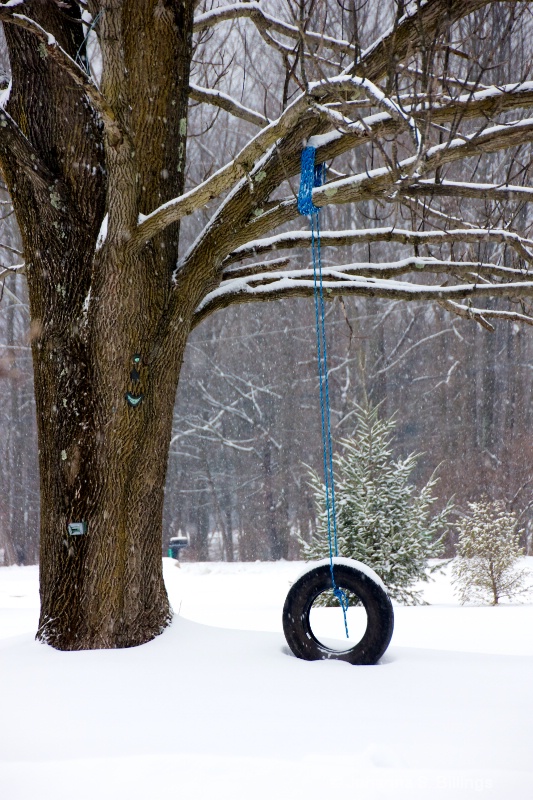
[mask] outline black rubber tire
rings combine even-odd
[[[343,564],[334,564],[334,576],[337,587],[352,592],[363,602],[367,616],[367,628],[361,640],[349,649],[343,650],[332,650],[318,640],[313,633],[310,623],[310,612],[314,601],[321,593],[332,589],[331,575],[329,562],[322,562],[315,568],[305,573],[295,582],[289,591],[283,608],[283,626],[286,640],[294,655],[305,660],[333,659],[345,661],[355,665],[371,665],[376,663],[386,651],[392,636],[394,624],[394,616],[392,604],[387,594],[379,584],[358,567],[358,562],[348,565],[345,559]]]

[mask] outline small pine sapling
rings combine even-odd
[[[502,502],[483,499],[478,502],[468,503],[469,514],[464,516],[456,526],[458,530],[457,556],[452,565],[452,580],[461,603],[472,601],[490,602],[496,606],[504,595],[510,599],[527,591],[526,580],[528,572],[518,567],[519,558],[523,555],[523,550],[519,545],[519,534],[515,513],[506,510]]]
[[[442,552],[442,541],[449,526],[447,518],[451,508],[450,503],[439,513],[433,513],[433,506],[436,500],[433,490],[437,481],[434,477],[419,491],[409,480],[420,456],[414,453],[403,459],[395,459],[392,450],[393,433],[397,422],[393,419],[380,419],[377,407],[357,408],[357,430],[352,438],[341,440],[344,454],[334,457],[338,545],[339,555],[361,561],[376,571],[385,584],[391,597],[401,602],[413,604],[421,603],[421,593],[413,588],[419,580],[428,581],[428,574],[436,568],[428,570],[428,559],[439,557]],[[318,517],[317,531],[310,543],[302,542],[304,558],[317,559],[329,556],[324,487],[317,474],[311,471],[311,482],[314,488]],[[327,604],[327,598],[323,595],[315,602]]]

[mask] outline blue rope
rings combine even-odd
[[[338,541],[337,530],[330,411],[329,384],[327,361],[327,349],[325,325],[325,309],[322,270],[320,232],[320,209],[314,205],[312,198],[313,188],[321,186],[324,180],[324,165],[315,166],[315,147],[305,147],[301,156],[301,178],[298,199],[298,213],[309,217],[311,230],[311,242],[314,283],[314,294],[318,371],[320,395],[322,440],[323,448],[323,461],[325,481],[325,495],[330,567],[333,592],[343,611],[345,631],[348,639],[347,611],[348,601],[346,593],[337,587],[334,576],[333,558],[338,556]]]

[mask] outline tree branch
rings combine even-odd
[[[4,243],[0,243],[0,248],[4,249],[14,254],[14,255],[18,255],[22,256],[23,252]]]
[[[423,156],[419,165],[419,174],[432,171],[443,165],[483,153],[490,153],[530,141],[533,137],[533,119],[526,119],[502,125],[497,125],[479,132],[449,141],[429,148]],[[371,184],[374,198],[379,190],[385,191],[392,187],[391,172],[386,166],[371,171],[332,182],[323,187],[313,190],[313,202],[319,207],[331,203],[335,204],[353,202],[353,197],[366,192]],[[398,163],[399,173],[407,173],[414,159],[412,156]],[[402,192],[404,187],[401,180],[396,183],[397,188],[393,189],[393,193]]]
[[[7,274],[25,274],[25,262],[20,264],[14,265],[7,267],[0,267],[0,278]]]
[[[409,52],[411,53],[423,34],[425,41],[434,41],[444,20],[448,26],[486,6],[494,0],[428,0],[424,3],[417,3],[414,13],[404,15],[395,26],[363,52],[359,62],[348,67],[346,71],[364,75],[375,81],[386,75],[391,63],[392,54],[399,61],[403,60]],[[511,0],[511,2],[524,2],[527,0]]]
[[[459,261],[435,258],[431,256],[409,256],[393,263],[357,262],[325,268],[324,275],[328,274],[331,280],[342,280],[348,275],[355,275],[388,279],[414,272],[422,273],[464,275],[474,279],[484,274],[484,281],[490,275],[511,280],[519,278],[529,278],[533,276],[527,269],[519,269],[478,261]],[[270,280],[273,272],[284,268],[291,260],[282,258],[238,268],[225,269],[222,275],[223,282],[239,277],[255,276],[256,280]],[[300,271],[291,271],[291,277],[305,277],[311,274],[307,268]]]
[[[142,245],[168,225],[191,213],[209,201],[232,188],[236,180],[252,173],[255,158],[263,157],[268,148],[283,136],[287,137],[310,106],[311,99],[302,94],[278,119],[268,124],[241,152],[234,161],[226,165],[201,184],[183,195],[168,202],[143,218],[131,242],[132,246]],[[366,120],[354,123],[353,128],[349,133],[336,131],[316,138],[318,164],[370,139],[373,134],[382,133],[389,134],[406,124],[411,127],[410,118],[406,119],[407,110],[400,115],[402,120],[394,119],[387,113],[376,114]],[[533,104],[533,82],[521,86],[495,87],[472,96],[466,95],[435,112],[442,119],[449,119],[464,109],[468,111],[468,116],[484,115],[489,107],[497,103],[500,111],[516,106]],[[341,89],[348,88],[371,93],[372,85],[364,79],[342,76],[337,80],[320,82],[311,87],[312,97],[319,98],[320,94],[333,97]],[[284,177],[289,177],[297,171],[299,164],[285,163]],[[458,144],[465,145],[469,137],[439,146],[443,151]],[[406,160],[399,165],[412,167],[419,164],[414,160]],[[441,163],[454,160],[453,156],[443,157]],[[335,183],[328,184],[327,192],[333,192]],[[432,148],[429,153],[434,161],[436,148]],[[289,218],[274,222],[272,228]],[[470,141],[477,141],[481,137],[471,136]],[[428,165],[426,169],[436,169],[437,165]],[[251,224],[262,231],[263,225]],[[390,175],[388,168],[383,168],[386,174]],[[460,157],[467,157],[468,153],[462,153]],[[256,165],[255,171],[263,175]],[[267,216],[263,215],[262,220],[266,223]],[[483,141],[488,139],[486,130]],[[316,205],[326,204],[317,200]],[[419,116],[423,112],[418,112],[412,116]],[[501,130],[506,130],[508,126],[501,126]],[[330,202],[346,202],[340,200]]]
[[[429,110],[413,110],[413,116],[422,121],[425,114],[430,113],[441,121],[453,119],[460,115],[465,119],[485,115],[489,109],[501,112],[519,106],[527,107],[533,104],[533,82],[495,87],[472,94],[463,95],[456,100]],[[336,130],[319,137],[315,136],[310,140],[317,146],[316,163],[322,163],[370,140],[377,135],[390,136],[400,130],[400,124],[386,113],[379,113],[354,124],[348,133]],[[238,235],[241,243],[261,236],[278,226],[296,217],[295,207],[290,198],[273,205],[262,201],[261,206],[265,213],[252,219]],[[291,141],[286,138],[284,143],[278,145],[275,153],[262,167],[268,176],[259,190],[259,195],[274,189],[274,174],[277,181],[289,178],[299,171],[299,152],[290,147]],[[250,206],[258,206],[261,196],[255,196]],[[234,189],[235,202],[245,202]],[[215,224],[219,209],[208,225]],[[324,92],[328,91],[327,82],[324,82]],[[407,195],[404,187],[403,196]],[[410,113],[410,108],[404,110]],[[241,182],[241,191],[244,186]]]
[[[478,296],[493,297],[533,297],[533,281],[496,284],[487,283],[477,284],[461,284],[453,286],[433,286],[388,280],[370,278],[357,275],[350,276],[340,268],[325,268],[323,272],[323,288],[326,298],[350,295],[405,301],[430,301],[455,300]],[[314,283],[310,269],[278,274],[274,273],[226,281],[205,297],[196,310],[193,325],[195,327],[213,312],[231,305],[252,302],[276,300],[289,297],[311,297],[314,293]]]
[[[332,231],[321,231],[321,245],[335,247],[380,242],[391,242],[414,246],[451,244],[457,242],[472,244],[487,242],[510,245],[529,263],[533,263],[533,254],[527,250],[527,246],[533,247],[533,240],[526,239],[510,231],[495,229],[455,229],[443,231],[411,231],[390,227],[386,228],[372,228],[360,230]],[[308,247],[312,244],[312,236],[310,231],[292,231],[265,239],[256,240],[236,249],[223,262],[224,268],[235,262],[280,250]]]
[[[463,318],[474,320],[491,332],[495,330],[493,325],[487,322],[488,319],[502,319],[510,321],[522,322],[533,326],[533,318],[529,316],[512,311],[508,311],[488,309],[480,309],[470,306],[462,305],[452,301],[442,300],[437,303],[449,312]]]
[[[455,122],[458,118],[466,120],[500,114],[515,108],[526,108],[533,105],[533,81],[494,87],[469,94],[465,94],[453,100],[441,104],[437,103],[430,107],[421,104],[413,107],[403,105],[404,111],[420,123],[426,122],[428,115],[433,123]],[[391,136],[400,130],[399,122],[386,113],[380,113],[355,122],[349,132],[335,130],[321,137],[315,137],[314,143],[317,148],[316,163],[322,163],[343,154],[354,147],[358,146],[378,135]]]
[[[189,85],[189,95],[191,99],[197,102],[210,104],[224,110],[233,116],[240,118],[252,124],[263,128],[268,125],[270,121],[261,114],[239,103],[229,95],[218,90],[210,89],[193,84]]]
[[[219,7],[197,17],[194,22],[193,32],[198,32],[214,26],[222,22],[239,18],[247,18],[252,20],[258,29],[271,29],[289,38],[299,41],[303,38],[308,42],[320,46],[324,46],[342,55],[348,53],[355,54],[356,48],[349,42],[309,30],[303,32],[297,27],[281,21],[265,12],[258,2],[249,2]]]
[[[418,161],[419,174],[435,170],[440,166],[483,153],[490,153],[529,141],[533,138],[533,119],[526,119],[504,125],[495,126],[478,133],[453,140],[430,148]],[[410,186],[408,178],[397,181],[388,167],[381,167],[376,169],[330,182],[313,190],[313,202],[316,207],[324,207],[330,204],[336,205],[378,198],[388,202],[396,202],[404,195],[409,195]],[[298,217],[297,201],[285,199],[276,206],[255,219],[246,226],[246,238],[239,237],[243,243],[260,237],[273,228],[286,223]],[[417,156],[413,156],[398,163],[397,170],[401,175],[407,173]],[[416,185],[423,185],[420,180]],[[324,158],[323,152],[320,161]]]
[[[279,270],[283,269],[290,264],[290,258],[285,258],[273,259],[268,261],[253,263],[255,264],[239,267],[224,269],[222,276],[223,280],[245,277],[262,273],[266,271]]]
[[[408,196],[457,197],[482,200],[533,202],[533,188],[525,186],[484,184],[480,183],[466,183],[444,180],[438,183],[432,180],[423,180],[403,189],[401,193]]]

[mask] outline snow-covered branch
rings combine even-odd
[[[529,118],[506,124],[493,126],[482,131],[456,138],[430,148],[425,152],[419,165],[419,175],[426,173],[446,164],[483,153],[494,152],[530,141],[533,137],[533,119]],[[313,190],[313,202],[318,206],[351,202],[355,199],[363,199],[371,188],[372,196],[392,191],[393,198],[404,189],[402,182],[393,182],[390,170],[385,166],[370,171],[338,180]],[[400,173],[408,173],[414,157],[402,160],[398,165]]]
[[[491,332],[494,332],[494,326],[488,322],[488,319],[500,319],[533,325],[533,318],[527,315],[512,311],[488,309],[481,309],[468,305],[464,305],[448,300],[440,300],[439,305],[449,312],[465,319],[470,319],[476,321],[483,327]]]
[[[259,2],[246,2],[219,7],[198,16],[194,22],[194,32],[200,32],[222,22],[239,18],[247,18],[253,21],[257,28],[261,30],[270,30],[297,41],[304,39],[309,43],[319,46],[324,46],[340,54],[355,54],[355,46],[349,42],[309,30],[302,31],[299,27],[287,23],[269,14],[264,10]]]
[[[220,108],[234,116],[262,128],[269,124],[269,120],[261,114],[243,105],[224,92],[199,86],[191,83],[189,89],[189,95],[191,99],[199,103],[206,103]]]
[[[444,180],[437,183],[432,180],[420,180],[406,188],[403,193],[411,196],[456,197],[485,200],[512,201],[529,202],[533,201],[533,188],[528,186],[510,185],[499,185],[482,183],[458,182]]]
[[[503,112],[516,107],[527,107],[533,104],[533,83],[519,84],[515,83],[461,96],[455,100],[429,110],[416,110],[411,113],[422,125],[424,115],[430,114],[432,119],[438,118],[442,121],[485,116],[489,111]],[[337,130],[312,138],[317,149],[316,162],[323,163],[377,136],[392,136],[401,129],[398,120],[381,111],[353,124],[349,132]],[[531,120],[524,128],[515,130],[511,136],[508,126],[504,125],[484,131],[482,136],[473,135],[457,138],[451,143],[445,143],[428,151],[422,162],[422,171],[429,171],[444,163],[466,157],[479,146],[480,150],[496,149],[511,144],[510,139],[521,140],[531,136]],[[354,192],[353,200],[363,199],[382,193],[388,199],[396,192],[395,197],[408,199],[410,188],[409,181],[404,181],[400,189],[390,191],[395,178],[388,167],[383,167],[380,175],[378,170],[343,179],[354,187],[359,182],[359,192]],[[247,225],[243,238],[250,240],[263,236],[276,227],[297,217],[296,204],[286,198],[274,206],[263,202],[262,207],[264,213],[255,217]],[[334,198],[337,183],[333,182],[319,190],[315,190],[315,197],[321,192],[322,198],[316,201],[317,206],[330,202],[351,202],[340,197]],[[283,177],[289,177],[299,172],[299,157],[290,151],[283,159]],[[274,154],[269,162],[265,162],[262,168],[269,176],[272,169],[277,169]],[[418,157],[399,165],[406,174],[417,164]],[[417,179],[417,185],[423,185],[424,181]]]
[[[366,243],[387,242],[416,246],[427,245],[444,245],[459,242],[470,244],[477,244],[485,242],[510,245],[530,264],[533,260],[533,253],[526,248],[533,247],[533,240],[521,237],[517,234],[503,229],[465,228],[456,228],[449,230],[415,231],[386,227],[339,231],[321,231],[321,245],[326,246],[349,246]],[[311,246],[312,238],[310,231],[292,231],[263,239],[255,240],[235,250],[224,262],[225,267],[235,262],[280,250]]]
[[[432,119],[438,122],[443,122],[460,115],[461,120],[485,116],[489,118],[497,114],[519,107],[526,107],[533,104],[533,81],[524,81],[508,84],[486,87],[462,94],[453,100],[447,99],[441,102],[437,101],[431,106],[422,101],[422,110],[431,110]],[[415,107],[409,110],[415,115],[420,110]]]
[[[316,94],[320,97],[329,95],[334,97],[338,93],[358,91],[365,95],[375,106],[384,110],[389,117],[398,121],[407,128],[414,141],[417,152],[420,148],[422,143],[416,120],[399,105],[392,97],[388,97],[379,87],[367,78],[356,76],[347,76],[342,74],[337,77],[318,82],[310,85],[309,90],[312,96]],[[317,140],[311,139],[309,143],[313,145],[318,144]],[[364,131],[366,127],[364,119],[360,124]]]
[[[384,278],[373,278],[362,274],[362,264],[323,268],[323,287],[326,298],[349,295],[408,301],[439,301],[458,300],[478,296],[493,297],[533,297],[533,281],[527,280],[496,284],[482,281],[465,284],[441,286],[411,283]],[[250,302],[275,300],[288,297],[304,297],[314,295],[313,275],[311,269],[281,271],[223,281],[219,287],[207,295],[196,310],[194,325],[198,324],[213,312],[229,305]],[[427,264],[432,267],[432,271],[445,271],[446,262],[431,263],[431,259],[417,259],[423,270]],[[387,266],[394,270],[395,264],[377,267],[386,274]],[[411,269],[406,271],[414,271],[414,259],[408,259]],[[477,264],[474,269],[480,274],[484,265]],[[399,264],[400,270],[409,264]],[[459,263],[457,269],[466,266]],[[487,265],[491,270],[493,265]]]
[[[411,187],[409,172],[413,163],[418,160],[418,175],[436,170],[440,166],[483,153],[491,153],[533,140],[533,119],[526,119],[504,125],[498,125],[477,133],[437,145],[428,149],[421,158],[413,156],[399,162],[397,171],[406,176],[397,180],[388,165],[333,181],[313,190],[313,203],[318,207],[357,202],[370,199],[381,199],[387,202],[396,202],[409,193]],[[284,199],[280,203],[252,221],[247,227],[247,239],[250,241],[263,235],[273,228],[298,218],[297,200]],[[416,175],[416,185],[423,185]]]
[[[469,142],[472,150],[491,146],[489,133],[456,139],[431,149],[424,155],[419,152],[420,138],[416,119],[422,122],[426,115],[435,113],[441,121],[468,112],[468,117],[485,115],[489,107],[504,111],[514,107],[533,104],[533,83],[496,87],[469,95],[463,95],[455,101],[434,109],[402,110],[394,100],[386,97],[380,89],[367,79],[342,75],[334,79],[321,81],[311,85],[309,97],[301,94],[278,119],[271,122],[246,145],[233,161],[228,163],[203,182],[183,195],[169,201],[142,219],[132,241],[135,246],[142,245],[167,226],[198,209],[211,200],[232,189],[238,180],[245,176],[250,188],[264,189],[257,184],[267,178],[276,158],[257,164],[271,146],[283,139],[289,141],[298,123],[312,106],[313,100],[327,99],[336,100],[339,94],[348,90],[362,93],[387,110],[352,123],[348,130],[336,130],[310,139],[317,148],[317,164],[340,154],[377,135],[392,134],[407,126],[417,146],[417,154],[397,165],[405,180],[415,168],[421,173],[458,158],[467,157],[469,152],[454,152],[459,145],[466,147]],[[255,114],[223,93],[194,87],[192,92],[206,92],[213,102],[229,111],[231,103],[236,115],[246,119]],[[259,234],[295,216],[293,209],[279,221],[275,211],[250,224],[251,231],[259,228]],[[342,199],[342,193],[335,198],[340,182],[332,182],[317,194],[316,205],[351,201]],[[299,168],[299,160],[292,155],[291,161],[284,159],[283,178],[295,174]],[[380,180],[383,184],[383,191],[395,179],[389,167],[383,167]],[[514,133],[515,139],[527,138],[530,132],[521,122],[515,124],[522,129]],[[491,128],[493,138],[504,131],[509,138],[508,125]],[[343,179],[344,183],[351,181],[355,185],[364,175]],[[367,175],[377,180],[379,169]],[[254,199],[251,191],[247,202],[253,205]]]
[[[243,277],[257,274],[268,271],[283,269],[289,265],[290,259],[286,257],[262,262],[257,262],[249,265],[238,267],[230,267],[225,269],[222,276],[224,280],[232,278]]]
[[[518,108],[526,108],[533,105],[533,81],[491,87],[475,92],[463,94],[456,99],[443,101],[435,100],[431,106],[424,101],[413,107],[403,104],[404,113],[411,116],[422,126],[427,118],[433,123],[441,124],[478,118],[487,118]],[[335,130],[320,137],[314,137],[314,144],[317,148],[317,164],[329,160],[377,136],[392,136],[401,129],[399,121],[386,112],[372,115],[354,123],[349,131]],[[330,96],[334,97],[333,91]]]
[[[0,267],[0,279],[5,275],[10,274],[25,274],[25,263],[20,264],[12,265],[8,267]]]
[[[492,276],[514,280],[521,278],[532,278],[533,274],[526,269],[517,269],[487,262],[441,259],[430,256],[409,256],[397,261],[385,263],[369,262],[355,262],[326,269],[330,280],[341,280],[347,275],[353,274],[367,277],[392,278],[413,272],[422,273],[479,276],[483,275],[485,280]],[[256,280],[271,280],[273,271],[283,270],[288,263],[289,259],[272,259],[274,260],[239,268],[231,268],[223,271],[223,282],[237,278],[255,276]],[[291,277],[306,277],[310,274],[306,268],[299,273],[291,270]]]

